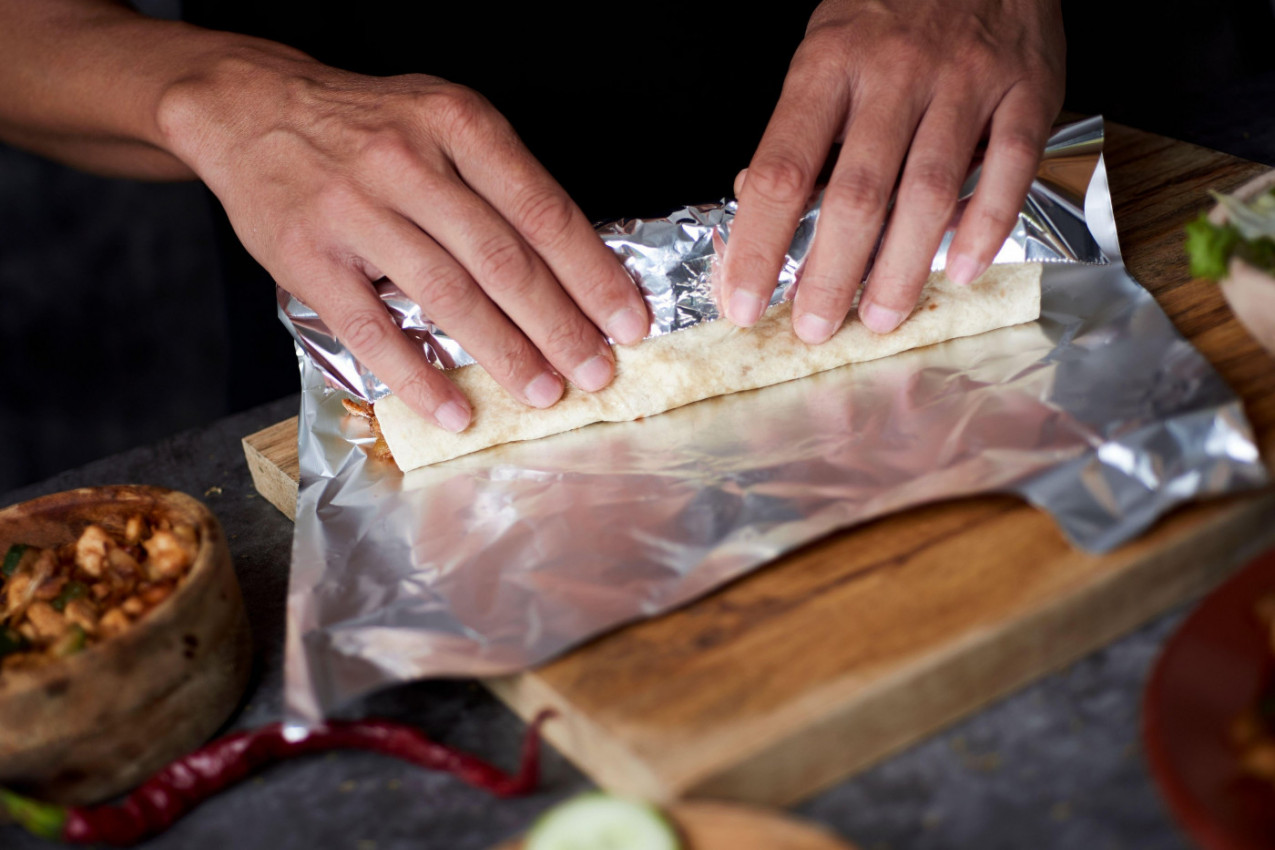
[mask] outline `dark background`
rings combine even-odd
[[[209,195],[196,184],[144,184],[89,176],[0,145],[0,446],[0,493],[125,448],[146,443],[296,390],[296,373],[285,331],[274,320],[273,288],[254,277],[250,265],[218,248],[220,223]],[[1275,29],[1270,0],[1204,3],[1064,2],[1068,34],[1068,108],[1275,165]],[[154,0],[137,4],[152,14],[176,16],[181,0]],[[236,380],[228,379],[232,353],[248,352],[248,362],[235,362]],[[672,198],[670,204],[700,202],[715,197]]]

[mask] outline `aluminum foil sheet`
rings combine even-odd
[[[280,311],[297,340],[303,387],[299,435],[301,478],[289,599],[286,663],[287,713],[292,723],[313,723],[346,701],[389,684],[423,677],[500,675],[528,668],[619,624],[665,612],[833,530],[924,502],[985,492],[1014,492],[1050,513],[1073,544],[1098,553],[1128,541],[1176,503],[1265,484],[1266,475],[1239,400],[1124,268],[1102,160],[1100,118],[1058,130],[1016,227],[997,261],[1046,260],[1041,320],[845,368],[761,390],[706,401],[638,422],[602,424],[538,441],[508,445],[405,474],[366,455],[367,426],[345,414],[342,397],[376,398],[385,391],[301,306],[283,297]],[[731,204],[691,207],[662,220],[619,222],[599,231],[641,281],[652,305],[654,334],[716,317],[709,281],[713,254],[729,236]],[[467,356],[390,286],[381,289],[387,307],[442,364],[464,363]],[[816,206],[801,224],[777,299],[796,281],[819,214]],[[946,239],[934,267],[945,264]]]

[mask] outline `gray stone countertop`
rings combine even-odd
[[[929,850],[933,848],[1185,848],[1191,845],[1172,822],[1149,777],[1140,742],[1140,705],[1143,685],[1154,658],[1185,612],[1177,610],[885,761],[793,808],[794,813],[820,822],[866,850]],[[205,803],[145,848],[272,850],[347,848],[351,850],[483,850],[522,830],[547,806],[591,786],[583,775],[549,747],[539,792],[521,799],[498,800],[447,775],[426,772],[383,757],[351,752],[303,759],[275,766]],[[227,728],[249,728],[277,720],[281,713],[283,634],[292,523],[254,491],[241,449],[240,438],[297,412],[298,398],[294,396],[136,450],[101,460],[0,497],[0,506],[73,487],[114,483],[146,483],[178,489],[203,499],[218,515],[229,540],[254,634],[255,663],[247,697]],[[435,738],[510,768],[524,727],[520,720],[473,681],[436,681],[395,688],[350,706],[348,716],[379,715],[413,723]],[[27,850],[52,846],[8,825],[0,825],[0,849]]]

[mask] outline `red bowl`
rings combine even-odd
[[[1152,776],[1180,825],[1206,850],[1242,850],[1275,847],[1275,784],[1244,773],[1229,736],[1232,722],[1256,701],[1274,668],[1269,631],[1256,618],[1255,603],[1261,596],[1275,591],[1275,552],[1271,550],[1246,566],[1208,596],[1168,641],[1155,666],[1143,698],[1143,738]]]

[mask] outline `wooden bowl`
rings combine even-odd
[[[123,633],[69,657],[35,667],[0,673],[0,785],[46,800],[67,804],[94,803],[133,787],[167,763],[203,743],[231,714],[244,690],[251,663],[250,637],[240,591],[222,529],[209,509],[188,495],[159,488],[126,485],[72,490],[21,503],[0,511],[0,554],[15,542],[50,548],[71,542],[92,522],[119,536],[129,515],[162,516],[196,527],[200,541],[194,563],[176,591]]]
[[[759,807],[711,801],[688,801],[674,804],[664,811],[680,832],[683,846],[688,850],[855,850],[854,846],[836,837],[821,828],[779,812]],[[501,845],[494,850],[523,850],[524,842],[519,839]]]
[[[1234,257],[1230,262],[1227,276],[1220,283],[1223,294],[1237,318],[1260,344],[1275,355],[1275,278],[1240,259]],[[1248,200],[1275,185],[1275,170],[1259,176],[1242,186],[1232,194],[1241,200]],[[1216,225],[1226,224],[1228,218],[1225,209],[1218,205],[1209,213],[1209,220]]]

